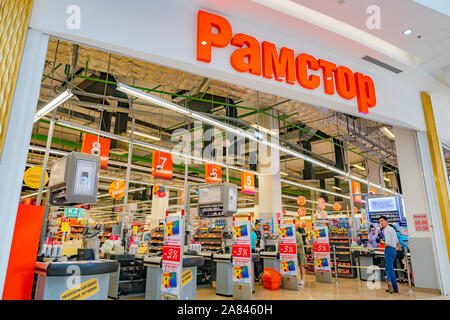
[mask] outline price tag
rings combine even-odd
[[[64,232],[68,232],[69,228],[69,222],[67,221],[63,221],[61,224],[61,231]]]

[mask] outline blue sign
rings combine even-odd
[[[70,218],[84,218],[86,210],[83,208],[65,208],[64,211],[64,216]]]

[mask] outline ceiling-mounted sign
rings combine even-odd
[[[360,183],[355,181],[351,181],[352,193],[353,194],[361,194],[361,187]],[[353,199],[353,201],[357,203],[361,203],[361,200],[362,202],[361,196],[354,196]]]
[[[306,53],[301,53],[295,56],[294,50],[284,47],[278,50],[274,44],[266,41],[260,42],[254,37],[241,33],[233,33],[230,23],[223,17],[214,14],[199,10],[197,25],[197,60],[207,63],[211,63],[212,47],[223,48],[231,44],[236,47],[230,58],[230,64],[236,71],[275,80],[280,82],[284,81],[291,86],[297,84],[308,90],[316,90],[321,84],[326,95],[334,95],[336,91],[340,97],[347,100],[357,99],[359,113],[367,114],[369,109],[377,104],[374,83],[370,76],[355,72],[344,66],[338,66],[334,63],[323,59],[318,59]]]
[[[42,172],[42,168],[40,167],[31,167],[25,171],[24,176],[24,183],[29,187],[34,189],[38,189],[40,185],[40,180]],[[46,171],[45,174],[44,185],[47,184],[48,180],[48,174]]]
[[[318,200],[318,207],[322,210],[324,210],[326,206],[326,202],[325,202],[324,198],[320,197]]]
[[[335,202],[333,205],[333,210],[336,211],[340,211],[341,209],[341,204],[339,202]]]
[[[124,197],[125,193],[126,185],[125,181],[116,180],[110,184],[109,191],[110,196],[115,199],[120,199]]]
[[[248,172],[242,171],[241,172],[241,191],[244,193],[254,194],[255,192],[255,178],[254,174]]]
[[[298,215],[302,217],[306,215],[307,211],[305,207],[301,206],[302,207],[299,207],[297,212],[298,214]]]
[[[101,157],[100,169],[105,170],[107,169],[107,165],[109,157],[110,148],[111,140],[109,139],[90,134],[84,132],[82,145],[81,152],[89,154],[97,155]]]
[[[64,209],[64,216],[70,218],[84,218],[86,213],[86,210],[83,208],[73,208],[67,207],[65,208]]]
[[[173,172],[173,163],[172,154],[159,151],[155,150],[152,154],[152,170],[151,174],[154,179],[172,180]]]
[[[210,164],[206,163],[205,168],[205,182],[208,183],[218,183],[222,182],[222,168],[220,165],[214,164]]]
[[[299,196],[297,199],[297,204],[300,206],[302,206],[306,204],[306,198],[303,196]]]

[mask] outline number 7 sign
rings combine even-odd
[[[152,178],[157,179],[172,180],[173,170],[173,164],[172,155],[169,153],[160,152],[155,150],[152,154]]]

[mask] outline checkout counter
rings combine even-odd
[[[162,256],[150,255],[143,256],[143,266],[146,267],[146,277],[145,300],[161,300],[162,298],[161,292],[162,274]],[[204,261],[203,256],[197,255],[192,255],[188,253],[183,253],[183,263],[182,274],[191,274],[191,280],[187,280],[184,286],[181,287],[181,291],[180,300],[196,300],[197,280],[197,267],[203,265]]]
[[[38,274],[34,300],[107,300],[110,275],[118,270],[119,265],[116,261],[106,260],[90,260],[88,261],[41,262],[37,262],[35,272]],[[70,283],[73,284],[73,288],[68,287]],[[78,275],[80,276],[79,282],[77,281]]]
[[[131,254],[105,254],[111,260],[117,261],[119,266],[116,272],[111,273],[108,294],[109,298],[118,299],[129,298],[146,295],[145,294],[146,269],[143,265],[142,260],[137,255]]]

